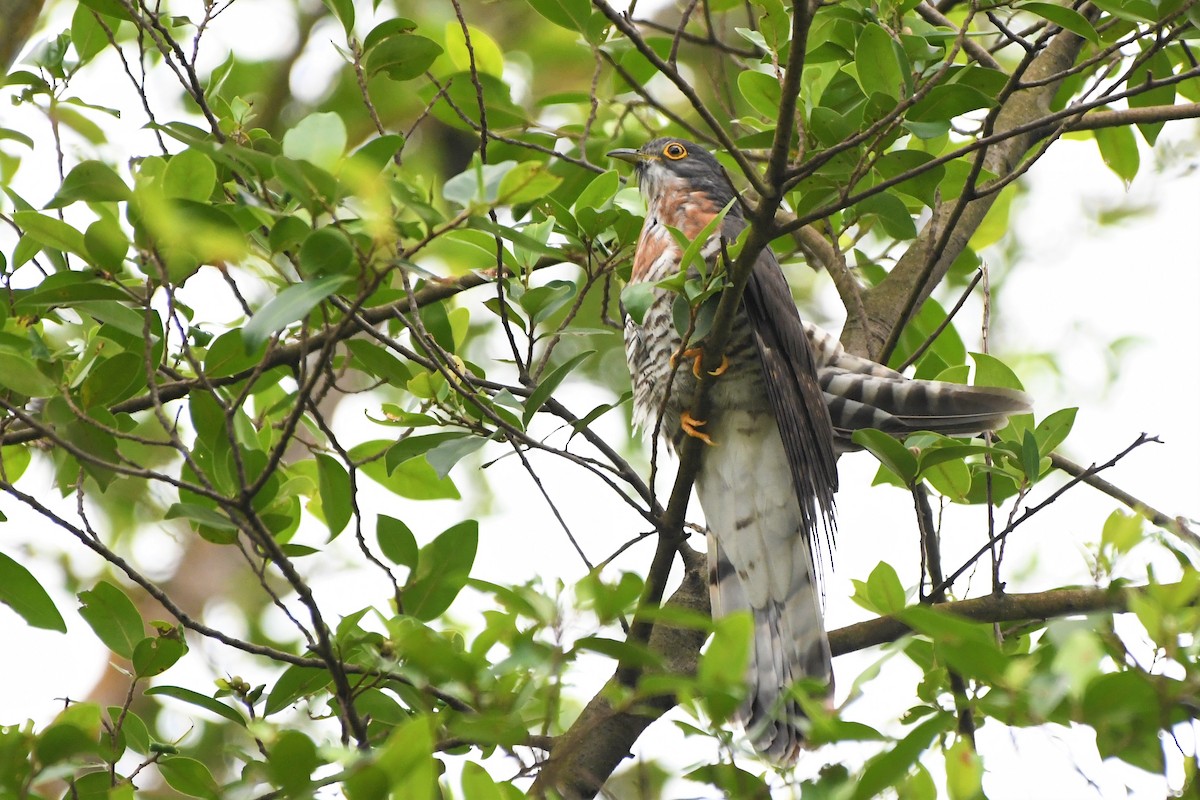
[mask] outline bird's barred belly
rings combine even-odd
[[[658,293],[641,326],[629,319],[626,326],[626,352],[633,380],[635,421],[645,431],[659,431],[667,441],[677,440],[680,429],[680,414],[692,402],[697,382],[693,372],[693,358],[679,356],[683,339],[674,324],[671,308],[676,296],[664,290]],[[714,428],[725,409],[757,410],[770,411],[759,356],[750,329],[740,324],[734,330],[725,352],[730,366],[715,382],[709,392],[712,403],[712,423]],[[688,347],[703,346],[702,342],[688,342]],[[674,356],[679,365],[673,369],[671,363]],[[668,385],[673,370],[674,376]],[[661,428],[658,422],[661,413]]]

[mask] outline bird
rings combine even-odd
[[[648,283],[655,287],[641,320],[625,315],[625,349],[632,382],[635,423],[644,431],[657,431],[675,451],[688,435],[705,441],[694,486],[707,526],[707,567],[713,617],[748,611],[754,621],[745,700],[735,713],[755,750],[782,766],[795,763],[803,747],[806,719],[789,687],[803,679],[814,679],[832,691],[832,657],[824,624],[817,566],[823,559],[822,540],[832,552],[838,456],[855,448],[853,431],[871,427],[899,437],[916,430],[968,436],[1002,427],[1009,416],[1030,412],[1030,398],[1016,390],[909,379],[901,373],[846,351],[836,336],[802,320],[776,256],[768,246],[758,253],[720,365],[714,369],[707,418],[697,420],[688,409],[701,369],[703,340],[684,342],[671,313],[678,294],[656,284],[679,274],[684,252],[671,228],[693,241],[725,211],[699,249],[712,275],[729,246],[748,225],[735,189],[714,155],[687,139],[659,137],[636,149],[614,149],[607,156],[632,164],[647,210],[633,256],[630,284]],[[693,262],[688,274],[701,274]]]

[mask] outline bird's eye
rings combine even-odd
[[[663,153],[668,159],[675,160],[679,160],[687,156],[687,150],[683,145],[677,142],[672,142],[664,148]]]

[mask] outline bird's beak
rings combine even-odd
[[[637,164],[643,159],[639,150],[626,148],[610,150],[606,155],[610,158],[620,160],[633,164]]]

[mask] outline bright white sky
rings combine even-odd
[[[1106,460],[1144,431],[1162,436],[1164,445],[1143,447],[1105,477],[1168,514],[1200,517],[1200,418],[1195,409],[1200,390],[1200,144],[1195,122],[1169,125],[1159,148],[1169,165],[1157,170],[1154,155],[1144,150],[1142,172],[1128,189],[1103,166],[1092,142],[1059,142],[1030,174],[1014,212],[1020,266],[1004,289],[991,348],[999,353],[1055,352],[1063,376],[1022,371],[1040,417],[1066,405],[1081,408],[1067,454],[1080,463]],[[0,687],[0,724],[50,720],[65,696],[84,698],[105,666],[104,653],[78,615],[53,561],[25,561],[52,592],[71,629],[67,636],[29,629],[9,610],[0,606],[0,636],[9,652],[37,655],[7,659]],[[1158,798],[1165,794],[1161,781],[1114,762],[1100,764],[1086,732],[1060,730],[1013,732],[993,725],[979,732],[989,797],[1028,798],[1032,784],[1045,797],[1126,797],[1126,781],[1135,797]],[[852,579],[864,579],[881,559],[896,566],[909,589],[916,587],[918,562],[915,527],[908,495],[891,488],[870,488],[876,465],[868,454],[852,454],[841,461],[840,538],[836,573],[828,588],[828,626],[833,629],[869,616],[849,600]],[[511,458],[488,470],[498,495],[493,513],[484,523],[474,577],[502,582],[534,576],[571,585],[585,570],[527,476]],[[1090,579],[1083,553],[1116,503],[1082,486],[1014,534],[1007,561],[1011,591],[1033,591]],[[646,525],[581,471],[536,455],[531,458],[581,544],[596,561]],[[377,574],[351,568],[362,559],[350,550],[344,563],[311,564],[318,598],[337,613],[348,613],[387,596]],[[899,657],[847,714],[876,725],[909,707],[917,671]],[[46,524],[0,499],[12,522],[0,529],[5,553],[24,546],[48,558],[63,547],[73,562],[95,570],[99,565]],[[428,538],[457,521],[465,509],[454,504],[398,502],[379,493],[375,508],[407,520],[419,536]],[[946,517],[945,558],[950,565],[979,546],[986,524],[981,510],[952,508]],[[250,669],[234,654],[216,650],[169,673],[170,682],[204,691],[216,675]],[[48,201],[54,185],[53,154],[42,134],[36,155],[27,154],[15,188],[33,203]],[[684,768],[703,754],[662,721],[642,738],[638,750]],[[115,142],[134,143],[128,153],[113,146],[107,154],[121,164],[130,153],[151,151],[125,81],[110,82],[111,104],[128,109]],[[1108,388],[1102,343],[1127,334],[1143,340]],[[274,26],[248,26],[217,25],[213,33],[240,40],[235,46],[270,47]],[[874,651],[836,660],[840,703],[855,676],[881,656]],[[1149,207],[1148,212],[1107,228],[1095,223],[1096,211],[1120,204]],[[173,543],[140,546],[136,556],[167,571],[177,553]],[[568,405],[585,409],[608,398],[569,383],[560,394]],[[576,696],[584,701],[608,675],[611,665],[598,663],[581,677]],[[967,306],[959,324],[970,349],[976,349],[979,306]],[[317,52],[302,59],[296,75],[320,75],[330,65],[330,53]],[[801,310],[816,318],[841,315],[831,289],[826,285],[820,309]],[[645,546],[631,550],[618,566],[642,571],[650,552]],[[23,485],[45,493],[50,485],[47,469],[34,468]],[[29,131],[32,117],[17,108],[3,124]],[[339,412],[340,424],[361,418],[362,404],[348,403]],[[621,416],[613,414],[598,426],[619,441]],[[456,608],[464,621],[477,601],[465,594]],[[865,756],[851,747],[838,753],[852,766]],[[79,95],[104,102],[91,86],[80,84]],[[799,769],[814,774],[821,762],[809,757]],[[986,568],[975,577],[975,591],[986,591]],[[363,438],[388,434],[364,426]],[[658,483],[665,494],[671,476],[663,474]],[[1138,561],[1128,577],[1145,576]],[[297,90],[314,86],[296,77]],[[334,34],[312,39],[324,46]],[[993,254],[992,269],[1006,269]]]

